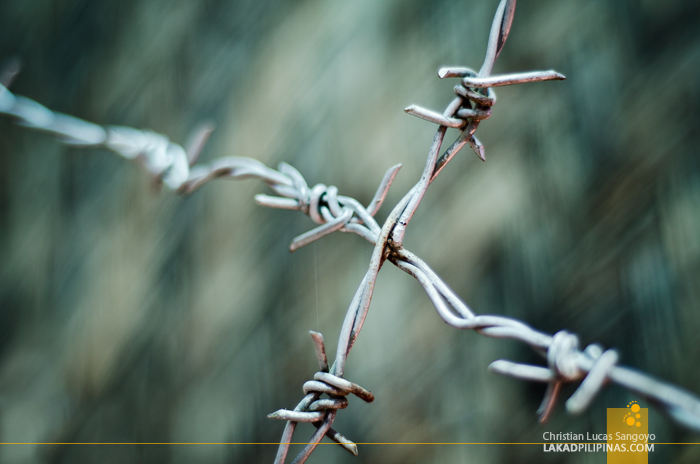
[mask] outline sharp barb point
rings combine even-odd
[[[18,58],[9,58],[3,65],[0,69],[0,84],[6,88],[10,87],[15,78],[20,72],[22,67],[22,61]]]

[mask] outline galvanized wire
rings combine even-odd
[[[526,365],[504,360],[496,360],[488,367],[491,371],[525,380],[547,383],[548,387],[539,411],[541,421],[548,420],[564,383],[580,382],[577,390],[566,402],[566,409],[573,414],[582,413],[604,385],[611,382],[635,392],[661,408],[680,424],[700,432],[700,400],[692,394],[642,373],[619,365],[617,352],[594,344],[581,349],[577,336],[564,330],[551,335],[536,330],[517,320],[497,315],[476,315],[425,262],[402,246],[406,228],[430,184],[453,157],[467,142],[481,159],[485,161],[484,148],[474,135],[481,121],[489,117],[497,98],[491,87],[547,80],[565,79],[560,73],[549,71],[490,76],[493,66],[505,42],[512,22],[516,0],[501,0],[493,22],[484,63],[478,73],[466,68],[443,68],[438,73],[440,78],[462,78],[454,89],[456,97],[441,114],[412,105],[405,112],[438,125],[421,178],[393,209],[381,227],[375,218],[401,165],[393,166],[387,171],[374,196],[367,206],[350,197],[339,195],[337,187],[320,184],[311,187],[296,169],[283,162],[276,171],[253,159],[238,157],[221,158],[209,164],[193,166],[213,127],[207,123],[195,131],[187,150],[160,134],[125,127],[101,126],[49,110],[33,100],[12,94],[7,88],[18,70],[12,67],[0,74],[0,113],[16,118],[18,124],[52,134],[68,145],[104,147],[126,158],[138,161],[155,180],[180,193],[189,194],[215,178],[238,180],[252,178],[265,182],[277,196],[259,194],[254,198],[258,204],[272,208],[298,210],[310,217],[319,226],[291,240],[290,251],[295,250],[336,231],[358,234],[375,246],[368,269],[353,297],[342,326],[335,361],[329,366],[322,334],[311,331],[320,370],[303,385],[304,397],[294,410],[278,410],[267,417],[286,421],[275,462],[284,463],[298,422],[311,422],[318,428],[293,463],[303,463],[325,435],[353,454],[357,454],[357,445],[331,427],[338,411],[348,406],[347,395],[352,394],[368,402],[374,401],[373,393],[344,378],[346,361],[368,312],[377,276],[383,264],[388,261],[415,278],[423,288],[442,319],[455,328],[473,330],[488,337],[513,339],[525,343],[546,359],[544,366]],[[440,149],[448,127],[461,129],[460,136],[440,155]]]

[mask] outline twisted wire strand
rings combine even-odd
[[[116,126],[101,126],[50,110],[30,99],[12,94],[7,88],[16,71],[0,75],[0,113],[15,118],[20,125],[52,134],[64,143],[74,146],[107,148],[127,159],[137,161],[154,180],[181,194],[190,194],[216,178],[239,180],[252,178],[265,182],[277,196],[258,194],[254,200],[262,206],[301,211],[318,226],[293,239],[290,246],[291,252],[336,231],[356,234],[373,244],[374,248],[367,271],[356,291],[344,319],[334,362],[329,366],[322,334],[311,331],[320,370],[303,385],[304,397],[293,410],[278,409],[268,417],[287,421],[282,435],[275,462],[284,463],[297,422],[311,422],[318,428],[293,463],[304,462],[325,435],[353,454],[357,454],[357,445],[331,427],[338,411],[347,408],[350,393],[370,403],[375,397],[368,390],[344,378],[346,359],[362,327],[369,308],[377,275],[386,260],[417,279],[443,321],[456,328],[473,330],[488,337],[513,339],[526,344],[545,358],[545,365],[539,367],[500,359],[490,364],[489,371],[525,380],[548,384],[539,412],[541,422],[550,417],[563,383],[580,382],[577,390],[566,402],[566,410],[574,415],[585,410],[606,383],[615,383],[642,396],[665,411],[679,424],[700,432],[700,400],[692,394],[632,369],[618,365],[618,353],[593,344],[581,350],[577,336],[563,330],[552,335],[537,331],[520,321],[503,316],[475,314],[424,261],[402,246],[406,228],[428,187],[450,160],[468,143],[479,157],[484,161],[484,146],[473,136],[480,122],[489,117],[497,98],[491,87],[564,78],[561,74],[550,71],[491,76],[491,71],[508,35],[516,4],[515,0],[501,0],[493,22],[484,63],[478,73],[468,68],[452,67],[439,69],[439,78],[462,78],[461,83],[454,88],[456,96],[441,114],[415,106],[407,107],[406,113],[439,124],[421,178],[393,209],[381,227],[375,218],[401,165],[392,166],[385,174],[373,198],[366,207],[353,198],[339,195],[337,187],[318,184],[310,188],[303,176],[292,166],[281,162],[277,171],[256,160],[242,157],[225,157],[206,164],[194,165],[213,127],[207,123],[196,130],[187,149],[154,132]],[[462,130],[455,141],[440,155],[440,150],[448,126]]]

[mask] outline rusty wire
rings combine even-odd
[[[377,276],[383,264],[388,261],[418,280],[443,321],[456,328],[473,330],[488,337],[513,339],[525,343],[546,359],[546,367],[520,364],[505,360],[494,361],[489,367],[491,371],[525,380],[547,383],[548,387],[538,412],[542,422],[550,416],[563,383],[580,382],[578,389],[566,402],[567,412],[574,414],[583,412],[606,383],[613,382],[640,395],[661,408],[680,424],[700,432],[700,400],[690,393],[619,364],[617,351],[592,344],[582,350],[576,335],[563,330],[553,335],[542,333],[517,320],[497,315],[476,315],[425,262],[402,246],[406,228],[430,184],[453,157],[466,143],[485,161],[484,148],[474,134],[480,122],[490,116],[497,97],[491,87],[565,78],[555,71],[547,71],[491,76],[493,66],[507,38],[517,0],[501,0],[494,18],[484,63],[478,73],[468,68],[443,68],[438,71],[439,78],[462,78],[454,90],[456,97],[441,114],[412,105],[405,112],[438,125],[421,178],[393,209],[382,226],[374,219],[401,165],[392,166],[386,173],[370,203],[366,207],[353,198],[339,195],[337,187],[320,184],[311,187],[296,169],[283,162],[276,171],[251,158],[225,157],[206,165],[193,166],[213,127],[207,123],[194,132],[187,150],[160,134],[125,127],[101,126],[49,110],[33,100],[12,94],[7,88],[18,71],[13,65],[0,75],[0,113],[16,118],[20,125],[50,133],[69,145],[105,147],[126,158],[138,161],[155,180],[180,193],[189,194],[216,177],[236,180],[250,178],[264,181],[278,196],[256,195],[255,201],[262,206],[302,211],[319,226],[293,239],[289,249],[293,251],[336,231],[358,234],[375,246],[366,274],[355,292],[342,326],[335,361],[329,366],[322,334],[310,331],[320,368],[314,378],[303,385],[304,397],[294,410],[278,410],[267,417],[286,421],[275,462],[284,463],[298,422],[311,422],[318,428],[293,462],[303,463],[325,435],[356,455],[357,446],[331,427],[338,411],[348,406],[347,395],[352,394],[368,402],[374,401],[373,393],[344,378],[346,359],[361,329],[369,308]],[[461,129],[460,135],[440,156],[440,149],[448,127]]]

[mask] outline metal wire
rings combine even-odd
[[[700,432],[700,400],[690,393],[618,364],[618,354],[594,344],[581,350],[577,336],[564,330],[549,336],[517,320],[497,315],[476,315],[425,262],[402,246],[406,228],[430,184],[460,149],[468,143],[481,159],[485,160],[483,145],[473,136],[480,122],[490,116],[496,97],[491,87],[538,81],[565,79],[561,74],[551,71],[489,76],[508,35],[516,4],[516,0],[501,0],[493,22],[484,63],[478,73],[466,68],[442,68],[438,74],[440,78],[458,77],[463,79],[454,89],[456,97],[441,114],[413,105],[405,109],[408,114],[439,124],[421,178],[393,209],[381,227],[374,218],[401,166],[395,165],[387,171],[372,200],[366,207],[353,198],[339,195],[336,187],[318,184],[310,188],[302,175],[290,165],[282,163],[274,170],[251,158],[228,157],[192,167],[213,127],[207,123],[195,131],[187,150],[160,134],[123,127],[104,127],[52,111],[29,99],[11,94],[7,87],[18,70],[12,68],[0,75],[0,113],[16,118],[19,124],[55,135],[66,144],[78,146],[102,146],[128,159],[137,160],[155,180],[180,193],[189,194],[215,178],[238,179],[254,178],[264,182],[279,196],[255,195],[256,203],[267,207],[297,210],[309,216],[319,226],[291,240],[290,251],[295,250],[336,231],[358,234],[375,246],[366,274],[355,292],[342,326],[335,361],[329,366],[322,334],[311,331],[320,370],[303,387],[304,397],[294,410],[278,410],[267,417],[286,421],[275,462],[284,463],[297,422],[311,422],[318,428],[293,463],[303,463],[325,435],[356,455],[358,446],[331,427],[338,411],[348,406],[347,395],[352,394],[370,403],[375,398],[370,391],[344,378],[346,359],[361,329],[369,308],[377,276],[383,264],[388,261],[415,278],[423,288],[442,319],[455,328],[473,330],[488,337],[513,339],[525,343],[546,359],[546,366],[525,365],[505,360],[494,361],[489,367],[491,371],[521,379],[549,384],[539,410],[541,422],[550,417],[563,383],[580,382],[578,389],[566,402],[566,409],[573,414],[582,413],[606,383],[615,383],[640,395],[661,408],[680,424]],[[440,148],[448,126],[462,130],[455,141],[440,156]]]

